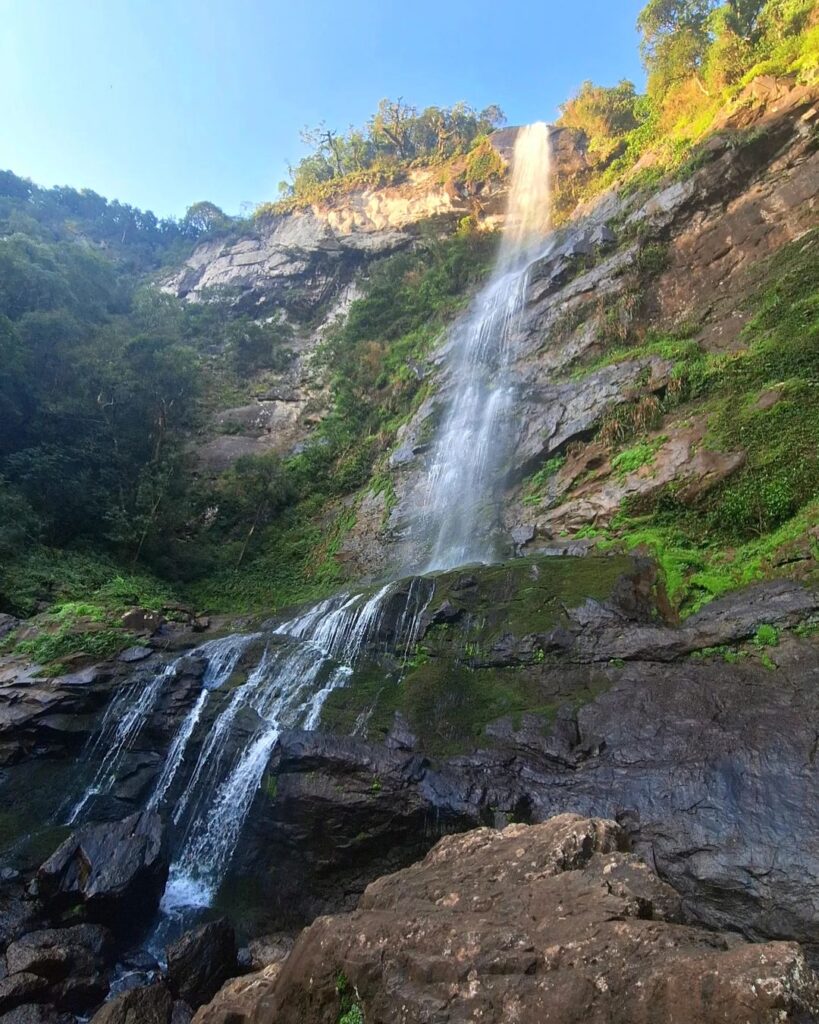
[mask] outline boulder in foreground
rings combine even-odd
[[[238,1019],[279,1024],[332,1024],[358,1008],[368,1024],[458,1024],[476,1020],[522,1024],[777,1024],[810,1020],[819,1009],[819,982],[796,943],[751,944],[733,935],[685,925],[679,896],[626,849],[626,835],[615,822],[564,814],[537,826],[513,825],[502,831],[481,829],[441,840],[421,863],[373,882],[352,914],[319,918],[303,932],[281,970],[242,993],[243,1006],[232,1005],[226,1016],[200,1011],[197,1019],[219,1024]]]

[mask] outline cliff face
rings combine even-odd
[[[219,409],[199,447],[199,460],[208,471],[221,472],[240,456],[275,451],[285,455],[307,439],[317,421],[327,410],[323,378],[313,365],[313,357],[328,324],[345,314],[372,262],[413,246],[422,231],[440,236],[452,233],[462,218],[472,217],[483,231],[502,227],[506,190],[503,182],[467,183],[464,157],[440,167],[411,168],[394,184],[353,189],[330,200],[259,219],[253,232],[200,244],[184,265],[162,281],[163,290],[195,303],[218,291],[228,296],[238,308],[263,318],[282,318],[295,327],[295,359],[283,374],[249,389],[248,404]],[[554,174],[569,177],[586,167],[583,137],[567,129],[554,133]],[[491,139],[504,162],[511,158],[517,128],[496,131]]]
[[[611,190],[578,211],[554,236],[546,255],[532,268],[525,316],[515,341],[516,439],[510,467],[504,524],[508,551],[530,550],[585,529],[605,529],[626,501],[643,502],[676,487],[691,501],[701,501],[744,468],[749,455],[741,445],[719,444],[709,437],[709,414],[702,401],[667,401],[681,387],[678,361],[654,342],[659,335],[692,340],[702,354],[736,353],[748,346],[742,330],[751,315],[748,299],[766,283],[766,260],[815,225],[819,170],[816,91],[758,78],[731,115],[725,116],[682,174],[665,178],[650,189]],[[327,325],[345,313],[373,261],[413,245],[421,231],[448,232],[467,215],[489,230],[503,223],[504,185],[466,186],[461,167],[411,169],[398,184],[354,190],[323,203],[262,219],[253,235],[205,242],[163,287],[191,301],[202,300],[211,289],[225,289],[241,308],[295,324],[294,360],[284,372],[249,388],[246,402],[218,410],[198,449],[202,464],[218,473],[240,456],[273,450],[286,455],[305,441],[328,408],[323,376],[313,358]],[[372,575],[408,557],[399,547],[407,534],[427,467],[429,435],[446,399],[449,386],[437,352],[420,371],[429,385],[426,398],[403,429],[381,470],[391,483],[357,495],[355,524],[341,546],[339,557],[350,578]],[[636,410],[646,417],[641,434],[650,449],[650,463],[624,469],[602,427],[628,418]],[[587,170],[582,136],[560,129],[553,134],[555,181]],[[492,136],[498,152],[508,161],[516,132],[509,128]],[[533,490],[532,475],[554,463],[547,487]],[[783,395],[772,394],[763,400],[775,405]]]
[[[264,313],[278,308],[314,317],[340,296],[359,273],[365,272],[368,262],[410,245],[430,220],[440,233],[452,229],[460,218],[473,215],[485,230],[502,226],[505,191],[503,183],[469,184],[463,179],[464,161],[462,157],[441,167],[409,168],[395,184],[352,189],[327,201],[261,218],[255,232],[234,239],[209,241],[199,246],[185,264],[163,283],[168,292],[196,301],[213,288],[227,288],[241,304]],[[553,136],[556,175],[574,175],[586,167],[584,144],[580,134],[560,128]],[[491,141],[504,161],[510,160],[517,128],[508,128],[494,133]]]
[[[651,342],[659,336],[690,339],[702,354],[741,352],[748,345],[741,332],[749,317],[748,298],[765,283],[766,259],[816,225],[819,160],[815,142],[819,111],[815,89],[788,89],[770,80],[756,82],[748,104],[724,120],[697,157],[700,167],[651,191],[609,192],[555,234],[550,251],[532,268],[525,316],[514,342],[515,421],[516,439],[510,465],[505,522],[509,550],[530,550],[589,527],[597,529],[610,522],[626,499],[647,498],[670,485],[682,489],[692,501],[721,484],[745,464],[745,450],[705,444],[709,411],[702,401],[681,402],[677,409],[663,399],[679,385],[673,356]],[[342,551],[353,575],[377,571],[394,557],[395,546],[411,522],[418,490],[427,472],[428,436],[448,390],[434,358],[430,370],[438,387],[403,430],[388,463],[395,489],[390,506],[384,491],[363,497],[357,523]],[[625,471],[613,463],[618,446],[600,440],[602,425],[641,408],[648,414],[641,433],[652,448],[651,464]],[[561,459],[545,493],[533,494],[527,478],[557,456]],[[774,404],[783,396],[771,395],[763,401]]]

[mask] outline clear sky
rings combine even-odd
[[[300,128],[323,120],[337,129],[364,122],[383,96],[398,97],[419,106],[467,101],[478,108],[498,102],[512,124],[556,117],[558,104],[587,77],[606,85],[625,77],[642,83],[634,25],[642,0],[281,0],[0,0],[0,166],[44,184],[81,186],[164,215],[181,215],[194,200],[211,199],[229,212],[275,197],[288,162],[301,157]]]

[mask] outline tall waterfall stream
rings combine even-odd
[[[224,877],[281,730],[316,728],[328,694],[348,681],[363,650],[377,640],[386,603],[396,596],[397,580],[370,594],[343,593],[264,633],[232,635],[206,643],[168,665],[147,682],[139,677],[115,695],[86,754],[95,767],[91,784],[67,811],[66,821],[73,824],[93,817],[94,802],[113,790],[128,754],[180,672],[185,658],[201,658],[207,663],[198,695],[179,723],[146,806],[163,811],[173,830],[174,855],[162,908],[167,916],[210,905]],[[521,128],[516,139],[505,228],[495,269],[468,312],[454,327],[448,341],[444,415],[431,454],[423,495],[412,530],[425,557],[412,569],[427,573],[495,559],[499,499],[511,436],[514,390],[509,369],[514,331],[525,300],[529,266],[542,251],[549,226],[549,131],[544,124]],[[399,651],[411,652],[435,585],[412,582],[392,634]],[[245,680],[231,689],[228,684],[241,660],[254,651],[260,652]]]

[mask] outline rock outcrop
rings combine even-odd
[[[168,984],[174,996],[185,1003],[194,1010],[211,999],[227,979],[238,973],[236,937],[233,927],[224,918],[201,926],[185,934],[167,950]]]
[[[320,918],[303,933],[280,971],[245,991],[238,1010],[198,1016],[209,1024],[231,1021],[332,1024],[358,1007],[359,1016],[372,1024],[422,1024],[481,1020],[599,1024],[656,1024],[680,1020],[689,1024],[803,1022],[819,1010],[819,982],[796,943],[747,944],[733,934],[708,932],[685,924],[679,896],[627,850],[627,834],[614,822],[564,814],[538,826],[511,825],[501,832],[485,829],[442,840],[421,863],[370,885],[352,915]]]
[[[129,990],[117,996],[99,1009],[92,1019],[92,1024],[170,1024],[173,1010],[173,1000],[167,987],[161,983]]]
[[[109,986],[107,969],[110,965],[113,948],[112,936],[108,929],[98,925],[84,924],[62,929],[50,929],[31,932],[9,945],[6,951],[7,982],[9,987],[18,987],[22,978],[29,979],[25,998],[35,997],[37,1002],[46,1003],[62,1010],[81,1011],[100,1003],[107,993]]]
[[[258,793],[234,867],[238,875],[260,879],[259,901],[269,911],[271,928],[280,920],[296,925],[329,910],[348,909],[373,876],[405,865],[445,832],[515,820],[538,822],[569,809],[621,819],[640,854],[683,895],[688,915],[713,927],[730,927],[756,938],[793,938],[819,946],[818,862],[809,838],[819,827],[812,815],[819,791],[815,757],[819,651],[812,641],[782,635],[778,647],[759,649],[752,641],[761,625],[786,629],[816,617],[819,599],[812,591],[784,582],[765,583],[719,600],[675,628],[651,620],[650,578],[628,577],[631,585],[608,599],[582,602],[542,633],[527,634],[525,619],[515,624],[516,604],[505,605],[496,593],[488,612],[464,573],[427,610],[429,661],[379,689],[356,677],[327,709],[327,727],[341,706],[351,726],[358,721],[358,738],[298,732],[283,733],[269,768],[276,785]],[[482,723],[476,735],[457,731],[457,718],[475,718],[474,704],[494,690],[509,694],[518,685],[532,708]],[[378,700],[397,685],[406,699],[388,735],[382,731]],[[447,642],[460,651],[458,635],[471,644],[468,671],[445,660]],[[478,616],[485,616],[483,645],[473,628]],[[277,865],[269,884],[267,864]]]
[[[157,908],[167,879],[169,863],[163,824],[158,814],[145,811],[113,823],[83,826],[68,838],[40,868],[36,877],[36,890],[48,913],[58,919],[65,914],[82,915],[87,920],[108,925],[120,934],[132,934],[151,920]]]

